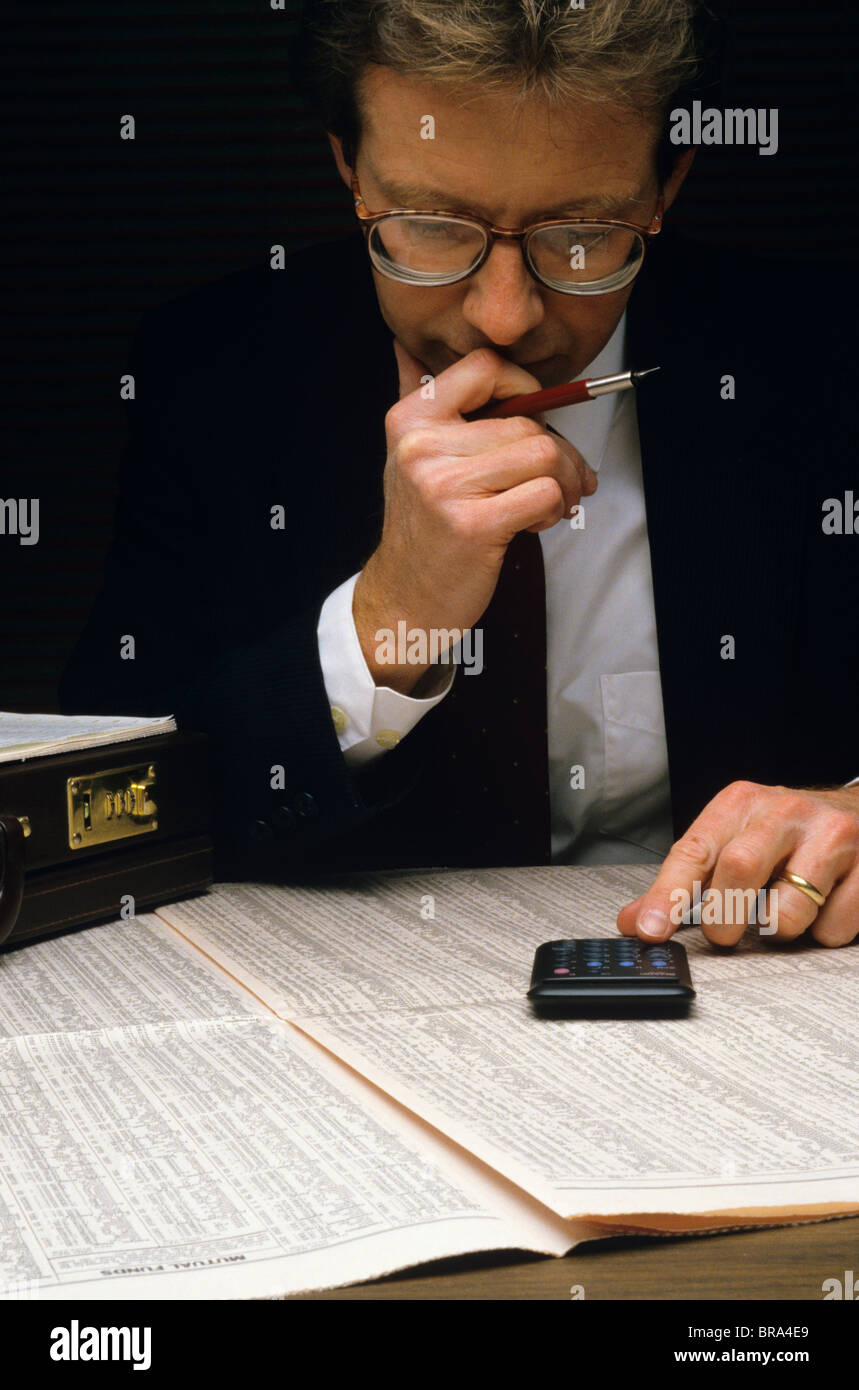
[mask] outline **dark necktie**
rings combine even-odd
[[[548,770],[546,697],[546,602],[542,550],[538,534],[519,532],[509,545],[492,601],[477,626],[483,630],[483,672],[470,676],[459,670],[450,694],[444,702],[450,722],[450,759],[472,783],[459,817],[472,816],[476,822],[462,829],[482,846],[484,863],[547,863],[550,856],[550,820]]]

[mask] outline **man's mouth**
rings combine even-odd
[[[525,370],[532,371],[536,368],[541,368],[557,362],[561,354],[555,353],[543,356],[536,359],[521,360],[512,357],[502,348],[495,347],[491,344],[479,345],[488,348],[515,365],[519,366]],[[458,361],[468,354],[451,350],[454,361]],[[471,348],[468,352],[477,350],[477,348]]]

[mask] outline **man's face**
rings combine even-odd
[[[576,104],[554,111],[538,96],[515,108],[514,95],[470,95],[404,77],[384,67],[369,67],[360,82],[362,131],[356,166],[362,197],[371,214],[396,207],[474,213],[496,226],[518,228],[553,217],[604,216],[648,226],[656,210],[659,190],[655,160],[659,133],[656,123],[607,106]],[[490,347],[530,371],[546,387],[577,377],[608,341],[622,314],[632,287],[599,296],[571,296],[544,288],[528,273],[519,242],[498,241],[477,273],[449,287],[419,287],[397,283],[373,271],[381,312],[391,331],[435,375],[475,348]],[[669,206],[687,167],[685,160],[662,191]],[[350,175],[337,140],[331,139],[342,178],[349,184]],[[433,116],[435,139],[420,138],[425,116]]]

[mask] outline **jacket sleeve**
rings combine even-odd
[[[242,566],[249,552],[239,517],[233,534],[213,504],[214,487],[206,466],[217,450],[217,395],[229,388],[232,359],[206,362],[202,345],[192,367],[170,340],[171,322],[159,309],[144,316],[128,362],[136,397],[129,402],[129,440],[121,461],[114,538],[95,605],[60,682],[60,708],[65,712],[175,715],[178,726],[207,733],[211,755],[213,828],[217,877],[273,876],[334,868],[359,827],[372,838],[372,820],[412,789],[426,760],[432,729],[419,730],[365,770],[349,770],[339,745],[321,672],[316,628],[328,584],[301,585],[307,555],[286,556],[281,605],[272,600],[261,621],[250,583],[237,584],[233,565]]]

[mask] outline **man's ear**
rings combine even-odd
[[[678,155],[671,173],[662,186],[662,192],[664,200],[664,210],[668,210],[674,201],[688,173],[697,152],[696,147],[691,147]]]
[[[343,144],[341,138],[327,131],[327,137],[330,143],[339,174],[346,187],[351,189],[352,170],[346,161],[343,151]]]

